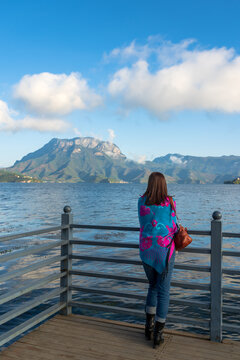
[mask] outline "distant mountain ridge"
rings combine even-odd
[[[38,150],[23,157],[20,161],[16,161],[8,170],[37,178],[43,181],[60,182],[146,182],[151,171],[159,171],[165,174],[168,182],[177,183],[222,183],[227,180],[240,176],[240,156],[200,157],[177,154],[169,154],[156,158],[152,161],[146,161],[145,164],[140,164],[127,158],[121,151],[118,146],[110,142],[104,141],[91,137],[78,137],[71,139],[59,139],[55,138]]]
[[[177,179],[177,182],[186,182],[183,180],[192,180],[188,182],[211,183],[224,183],[224,181],[235,177],[240,175],[240,156],[236,156],[232,155],[228,156],[213,157],[211,156],[205,157],[201,157],[186,155],[186,156],[179,154],[167,154],[166,156],[158,157],[153,160],[153,163],[157,164],[165,173]]]
[[[148,176],[149,171],[146,170],[144,166],[127,160],[125,155],[121,153],[120,149],[114,144],[96,139],[91,137],[82,138],[81,137],[70,139],[59,139],[55,138],[38,150],[23,157],[20,161],[16,161],[15,163],[9,170],[37,177],[44,181],[63,182],[140,182]]]

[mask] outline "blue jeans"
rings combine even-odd
[[[168,268],[168,272],[163,277],[163,274],[158,273],[154,268],[147,264],[143,262],[143,266],[147,277],[149,282],[148,295],[147,293],[145,312],[151,314],[155,314],[155,320],[161,322],[165,322],[168,312],[169,302],[170,284],[174,266],[175,256],[175,250],[171,257]]]

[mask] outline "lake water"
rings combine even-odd
[[[143,184],[34,184],[1,183],[0,188],[0,235],[23,232],[46,227],[59,225],[63,207],[67,204],[71,206],[74,217],[74,223],[108,225],[131,226],[138,226],[137,207],[137,199],[144,191],[147,185]],[[240,232],[240,186],[234,185],[169,185],[169,193],[175,196],[178,215],[183,225],[192,230],[209,230],[213,211],[218,210],[222,212],[223,231]],[[118,281],[80,277],[74,278],[73,283],[79,285],[142,294],[146,294],[147,285],[128,283]],[[81,261],[73,261],[73,268],[90,271],[115,273],[144,277],[142,266],[110,264]],[[133,242],[138,243],[138,233],[133,233],[108,231],[84,230],[75,232],[75,238],[81,239],[114,241],[119,242]],[[142,301],[112,298],[108,298],[104,296],[82,293],[74,294],[74,300],[86,301],[143,310],[144,306]],[[139,259],[138,250],[126,249],[113,249],[84,246],[75,246],[74,251],[82,254]],[[4,283],[0,283],[0,295],[11,289],[26,285],[59,269],[58,264],[50,266]],[[46,243],[60,237],[57,233],[50,236],[38,236],[1,243],[0,248],[0,254],[27,248],[31,245],[37,245]],[[59,253],[59,248],[46,253],[33,255],[3,263],[0,267],[1,274],[20,268]],[[174,270],[174,280],[184,280],[202,283],[209,282],[209,273]],[[175,305],[170,305],[170,313],[182,316],[197,318],[209,318],[208,311]],[[209,296],[207,292],[171,288],[171,298],[183,298],[209,301]],[[49,286],[31,293],[0,306],[1,314],[19,304],[26,302],[51,288],[57,286],[58,282],[53,282]],[[176,257],[176,263],[209,265],[209,256],[178,253]],[[16,319],[2,326],[0,331],[5,331],[23,320],[36,313],[39,309],[44,309],[46,305],[41,305]],[[130,316],[94,312],[94,316],[100,316],[133,322],[140,322],[144,320]],[[240,283],[239,276],[223,276],[224,285],[240,289]],[[239,308],[240,300],[239,295],[230,295],[224,294],[224,304]],[[192,246],[201,247],[209,247],[210,241],[209,237],[194,236]],[[223,245],[225,249],[240,250],[240,244],[239,239],[224,239]],[[224,258],[224,267],[239,269],[240,258]],[[172,328],[207,333],[204,329],[197,329],[193,327],[180,324],[168,324]],[[224,314],[224,322],[239,324],[240,316],[235,314]],[[74,310],[75,313],[89,314],[88,310]],[[225,333],[232,338],[238,338],[238,334]],[[50,304],[57,300],[53,299]]]

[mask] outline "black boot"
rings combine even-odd
[[[146,339],[151,340],[152,338],[153,331],[154,327],[154,319],[155,315],[154,314],[150,314],[146,313],[146,318],[145,331],[145,335]]]
[[[153,334],[153,348],[157,348],[156,347],[164,342],[163,334],[163,330],[165,325],[165,322],[163,323],[156,321],[155,324]]]

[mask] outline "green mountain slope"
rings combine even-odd
[[[169,154],[141,164],[127,159],[125,155],[121,153],[120,149],[114,144],[89,137],[84,138],[64,139],[53,139],[40,149],[23,157],[20,161],[16,161],[15,163],[8,171],[15,172],[41,179],[42,181],[61,182],[146,182],[151,171],[159,171],[164,173],[168,182],[175,183],[222,183],[227,180],[240,176],[240,156],[204,157],[185,156],[178,154]]]
[[[53,139],[43,147],[35,152],[29,154],[18,161],[8,170],[15,171],[32,176],[34,176],[45,181],[60,182],[99,182],[103,181],[114,182],[140,182],[146,180],[150,171],[143,166],[132,161],[127,161],[125,156],[121,152],[119,148],[115,145],[107,142],[103,142],[93,138],[76,138],[72,139]]]
[[[4,170],[0,170],[0,183],[13,182],[30,183],[36,182],[40,182],[41,181],[37,179],[29,176],[21,175],[23,174],[18,174],[8,171]]]
[[[185,156],[178,154],[169,154],[162,157],[155,158],[153,161],[154,164],[166,174],[170,175],[174,177],[178,183],[224,183],[225,180],[229,180],[229,178],[233,178],[240,175],[240,156],[235,156],[207,157]]]

